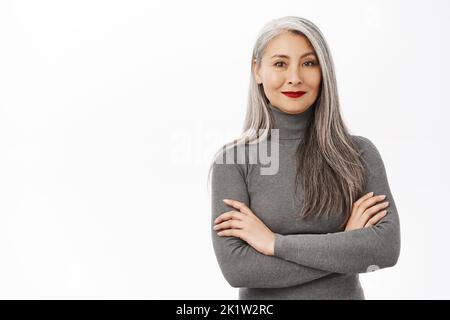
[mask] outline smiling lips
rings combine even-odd
[[[300,97],[306,93],[307,92],[301,91],[288,91],[286,92],[281,92],[285,95],[291,98],[296,98]]]

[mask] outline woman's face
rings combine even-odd
[[[258,84],[263,84],[264,91],[266,96],[272,105],[287,113],[301,113],[308,109],[315,101],[319,94],[322,76],[320,66],[314,50],[309,41],[305,36],[294,34],[290,32],[285,32],[272,39],[267,46],[262,58],[261,65],[258,69],[255,59],[253,62],[254,66],[255,78]],[[304,91],[306,93],[299,97],[289,97],[282,93],[289,91]],[[276,55],[282,55],[285,57],[280,57]]]

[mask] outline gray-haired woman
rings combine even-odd
[[[270,21],[261,31],[257,39],[252,56],[248,106],[242,136],[224,146],[217,152],[210,168],[212,192],[212,243],[222,273],[231,286],[239,288],[239,299],[365,299],[358,274],[396,265],[400,251],[400,223],[382,159],[376,147],[367,137],[349,134],[341,116],[333,62],[328,46],[320,30],[311,22],[303,18],[288,16]],[[263,162],[258,159],[263,144],[276,151],[276,169],[267,174],[262,174]],[[244,157],[236,157],[234,151],[241,151]]]

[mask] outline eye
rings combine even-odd
[[[317,62],[313,60],[309,60],[311,61],[306,61],[305,64],[306,64],[310,63],[311,64],[307,66],[313,66],[317,64]]]
[[[317,62],[313,60],[308,61],[304,62],[304,65],[312,67],[313,66],[317,65]],[[277,62],[273,65],[277,67],[283,67],[278,64],[285,64],[284,62],[280,61]]]

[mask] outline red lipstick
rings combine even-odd
[[[291,98],[296,98],[300,97],[307,92],[301,91],[287,91],[285,92],[281,92],[285,95]]]

